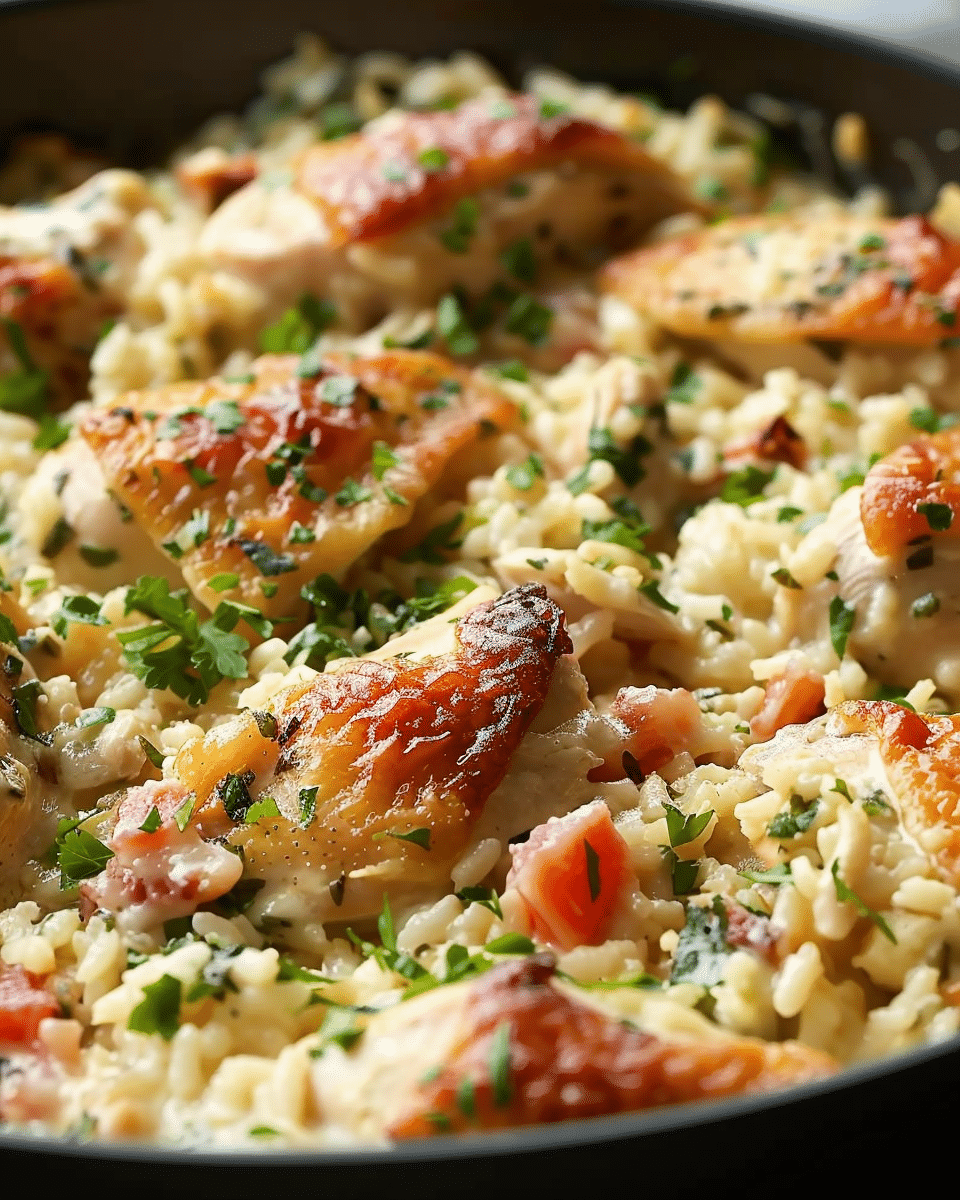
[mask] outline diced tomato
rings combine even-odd
[[[60,1014],[60,1006],[54,996],[43,987],[41,978],[26,971],[22,966],[1,964],[0,969],[0,1043],[26,1045],[35,1039],[41,1019]]]
[[[780,729],[789,724],[806,723],[824,712],[825,687],[823,676],[811,670],[804,670],[791,661],[784,673],[770,679],[767,684],[764,699],[760,709],[750,722],[751,733],[760,740],[769,740]]]
[[[513,847],[513,864],[507,878],[507,886],[515,889],[525,901],[536,935],[547,943],[565,951],[581,944],[599,944],[609,936],[610,927],[633,880],[628,847],[614,825],[605,803],[597,801],[561,818],[554,818],[533,830],[527,843]]]

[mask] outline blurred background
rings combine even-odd
[[[804,16],[900,43],[952,61],[960,61],[960,0],[738,0],[743,4],[763,11],[790,16]]]

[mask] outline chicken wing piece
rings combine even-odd
[[[144,246],[135,226],[135,216],[153,203],[143,179],[130,171],[110,170],[101,172],[53,203],[19,208],[0,208],[0,383],[5,389],[5,408],[38,416],[49,399],[62,406],[84,397],[88,375],[88,361],[105,321],[120,312]]]
[[[811,214],[781,214],[732,218],[691,234],[625,256],[608,264],[601,276],[601,288],[619,296],[671,332],[687,337],[732,339],[736,341],[794,343],[809,339],[842,340],[910,346],[933,346],[952,334],[960,307],[960,243],[948,239],[919,215],[897,220],[858,216],[847,211]]]
[[[91,410],[81,424],[82,433],[99,461],[109,487],[161,549],[176,561],[192,591],[211,609],[224,597],[250,604],[274,618],[299,612],[301,587],[320,572],[339,573],[383,534],[408,522],[415,502],[433,486],[450,457],[474,441],[483,429],[512,422],[514,406],[480,378],[429,352],[396,351],[368,358],[332,353],[319,358],[267,356],[257,361],[249,378],[176,384],[154,392],[131,393],[111,407]]]
[[[452,111],[392,113],[351,137],[312,146],[292,165],[289,180],[272,175],[255,181],[227,200],[207,222],[200,244],[212,267],[234,271],[264,291],[270,311],[281,311],[305,291],[332,298],[348,327],[363,328],[400,303],[432,304],[455,283],[478,295],[499,280],[530,280],[572,260],[591,267],[603,253],[634,244],[651,225],[672,214],[698,208],[678,178],[631,140],[617,132],[565,112],[547,113],[532,96],[472,99]],[[500,256],[516,247],[512,269]]]
[[[317,1103],[324,1115],[397,1139],[553,1122],[772,1090],[833,1074],[837,1066],[828,1056],[795,1042],[768,1043],[755,1039],[714,1034],[698,1039],[662,1036],[632,1027],[556,985],[552,956],[539,953],[492,969],[475,981],[438,989],[372,1017],[356,1047],[347,1053],[331,1047],[316,1059],[312,1073]]]

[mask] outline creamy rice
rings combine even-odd
[[[64,414],[63,444],[50,449],[31,417],[0,411],[0,486],[6,511],[1,556],[23,666],[1,736],[6,790],[0,797],[0,1055],[0,1115],[8,1129],[205,1146],[321,1147],[388,1141],[438,1053],[455,1060],[452,1008],[473,976],[398,1004],[413,979],[445,980],[459,954],[489,965],[552,949],[559,994],[671,1046],[799,1045],[822,1072],[953,1036],[960,1027],[960,897],[940,854],[953,831],[941,825],[919,833],[900,813],[906,784],[886,774],[876,739],[830,725],[846,703],[892,696],[919,714],[951,713],[960,702],[954,583],[943,579],[929,635],[913,633],[920,589],[899,575],[872,576],[850,549],[865,474],[873,462],[959,411],[956,351],[949,345],[901,351],[861,343],[740,345],[676,338],[582,271],[558,291],[551,338],[530,340],[495,323],[466,360],[520,416],[452,456],[439,483],[416,501],[409,536],[385,535],[336,573],[344,591],[409,598],[464,578],[477,596],[451,590],[455,617],[518,586],[542,584],[565,615],[572,648],[451,873],[424,890],[389,881],[396,943],[385,958],[370,913],[346,922],[294,888],[244,895],[243,884],[171,918],[141,899],[135,921],[103,886],[92,903],[76,885],[106,869],[56,866],[78,817],[101,849],[110,842],[118,792],[180,781],[184,751],[246,710],[281,712],[286,688],[310,688],[325,664],[296,651],[295,624],[244,640],[244,668],[222,674],[199,705],[147,681],[115,635],[144,623],[127,590],[144,575],[182,586],[179,564],[109,506],[98,463],[73,427],[132,391],[212,376],[245,377],[279,311],[270,287],[204,250],[208,219],[183,179],[249,154],[260,179],[284,173],[321,128],[380,120],[391,107],[429,109],[510,96],[492,67],[469,53],[424,64],[376,54],[348,63],[311,36],[268,74],[249,114],[211,120],[169,170],[123,185],[131,208],[102,216],[122,302],[91,356],[89,392]],[[536,102],[622,132],[671,169],[705,208],[662,221],[648,236],[659,242],[728,215],[795,209],[810,221],[843,209],[880,217],[885,201],[875,190],[842,202],[797,173],[767,172],[762,125],[706,96],[683,115],[542,69],[524,82]],[[518,885],[526,833],[597,802],[610,813],[631,877],[603,934],[573,945],[550,935]],[[453,626],[440,603],[432,620],[409,625],[397,646],[346,616],[327,673],[352,669],[350,654],[411,663],[450,650]],[[374,355],[435,329],[435,307],[400,302],[370,329],[313,329],[317,352]],[[774,681],[805,674],[820,681],[823,703],[778,734],[761,732]],[[392,257],[363,246],[351,266],[384,285],[435,270],[421,230]],[[803,462],[770,462],[742,450],[780,418],[803,440]],[[598,765],[621,760],[637,732],[667,750],[634,777]],[[22,1006],[11,990],[26,978],[51,1001],[29,1036],[17,1034]],[[862,153],[862,123],[847,113],[833,135],[847,158]],[[859,597],[850,636],[838,644],[833,599]],[[451,521],[447,551],[415,559],[410,547]],[[621,689],[647,689],[639,725],[629,726]],[[18,369],[12,342],[0,352],[0,384]],[[77,619],[76,597],[89,597],[96,620]],[[196,849],[230,858],[215,836]]]

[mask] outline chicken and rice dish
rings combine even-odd
[[[539,69],[516,92],[475,55],[415,63],[387,53],[347,60],[306,36],[244,116],[212,119],[165,169],[142,174],[99,161],[54,136],[24,138],[0,175],[0,1120],[7,1131],[206,1147],[340,1147],[557,1121],[789,1088],[960,1030],[960,252],[960,190],[944,187],[932,211],[894,218],[878,188],[843,199],[777,157],[767,124],[705,96],[686,113]],[[866,160],[864,122],[848,113],[833,132],[839,155]]]

